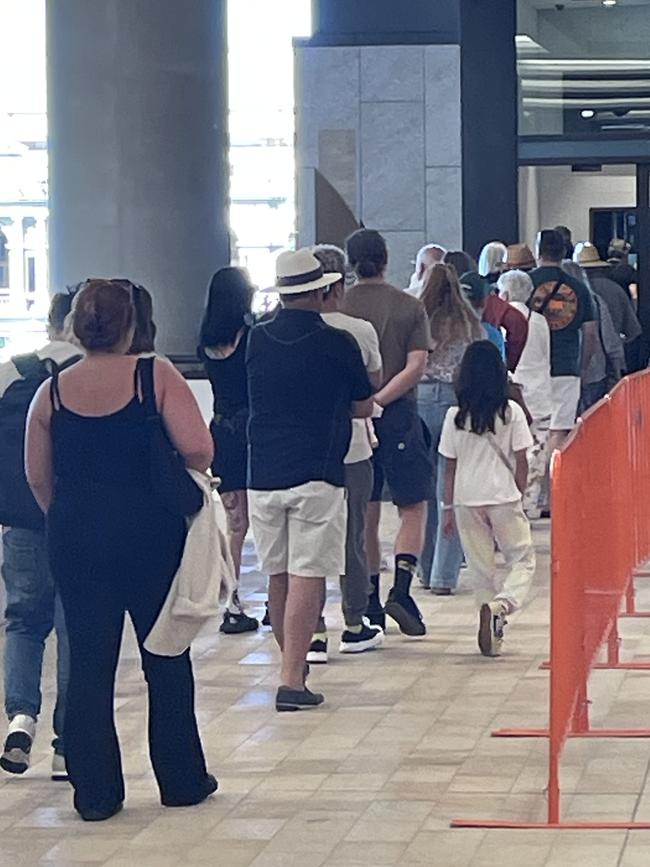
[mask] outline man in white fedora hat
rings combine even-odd
[[[370,417],[373,406],[373,392],[357,342],[348,334],[327,325],[321,317],[324,290],[343,279],[340,273],[327,272],[308,249],[281,253],[276,262],[276,286],[282,305],[274,318],[251,329],[246,360],[250,402],[249,441],[249,491],[252,529],[263,571],[269,573],[269,611],[272,629],[282,652],[281,684],[276,695],[276,710],[291,711],[322,704],[323,696],[306,688],[306,655],[320,616],[326,576],[343,575],[345,564],[346,517],[344,460],[350,444],[353,417]]]

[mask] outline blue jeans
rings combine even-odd
[[[428,502],[428,514],[424,549],[421,560],[424,582],[432,587],[438,587],[454,589],[457,585],[463,557],[463,552],[457,531],[450,537],[444,536],[438,521],[438,503],[442,500],[444,489],[445,459],[437,454],[444,421],[448,409],[456,404],[455,392],[452,384],[439,381],[421,383],[418,387],[418,411],[430,431],[436,491],[436,498]]]
[[[42,697],[40,688],[43,658],[46,640],[54,627],[57,634],[57,697],[53,722],[55,737],[53,745],[56,752],[63,753],[63,729],[69,670],[69,647],[62,606],[54,586],[48,563],[45,532],[18,528],[5,528],[2,534],[3,560],[2,572],[7,596],[4,670],[5,684],[5,710],[10,719],[21,713],[37,719],[40,713]]]

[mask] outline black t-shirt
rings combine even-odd
[[[281,309],[272,321],[254,327],[249,336],[246,359],[250,403],[248,488],[255,490],[281,490],[314,481],[324,481],[338,487],[344,487],[344,463],[351,437],[351,402],[366,400],[373,392],[357,342],[348,334],[327,325],[317,312]]]
[[[547,305],[545,315],[549,323],[551,338],[551,376],[580,376],[580,330],[584,323],[595,320],[596,316],[589,289],[581,282],[557,266],[544,266],[533,270],[530,275],[536,290],[544,289],[542,293],[536,292],[533,297],[540,298],[542,294],[550,295],[560,280],[562,285],[554,300]],[[530,304],[535,310],[536,304]]]

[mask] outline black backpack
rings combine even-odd
[[[24,465],[24,451],[26,420],[30,405],[39,386],[58,370],[62,370],[79,360],[82,356],[75,356],[60,365],[50,359],[40,359],[36,353],[13,357],[12,361],[21,377],[10,385],[0,399],[0,522],[3,526],[38,530],[44,528],[44,516],[35,500],[27,482]]]

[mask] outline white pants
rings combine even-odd
[[[538,512],[548,506],[543,501],[545,493],[544,489],[549,465],[548,442],[550,418],[534,419],[530,427],[535,441],[533,445],[527,451],[529,469],[527,489],[524,496],[523,508],[527,512]]]
[[[511,612],[521,607],[529,591],[536,568],[536,559],[529,522],[524,514],[521,501],[511,503],[478,507],[457,506],[455,510],[457,525],[463,549],[474,580],[476,600],[478,607],[495,599],[505,602]],[[495,558],[495,541],[505,560],[506,573],[502,581],[497,574]]]

